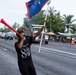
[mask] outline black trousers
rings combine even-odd
[[[19,69],[22,75],[37,75],[35,69],[35,68],[32,61],[24,62],[24,60],[21,64],[21,62],[17,63],[19,64]]]
[[[25,70],[27,72],[22,72],[22,75],[37,75],[35,69],[33,67],[29,67],[29,68]]]

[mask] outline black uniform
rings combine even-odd
[[[32,61],[31,54],[30,47],[32,43],[32,37],[28,36],[26,36],[26,39],[24,43],[22,48],[20,49],[16,46],[21,42],[19,41],[15,43],[15,47],[17,52],[18,58],[18,63],[19,69],[22,75],[37,75]]]

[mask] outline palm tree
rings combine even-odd
[[[70,32],[70,26],[74,25],[72,24],[75,20],[76,22],[76,19],[72,20],[72,18],[75,16],[71,15],[63,15],[63,18],[62,16],[64,24],[67,29],[67,32]]]
[[[54,10],[54,7],[49,7],[49,5],[46,11],[45,10],[43,14],[49,16],[50,18],[50,28],[49,26],[51,32],[52,28],[51,30],[52,21],[52,18],[55,12],[57,12],[57,10]]]
[[[52,22],[52,18],[55,12],[57,12],[57,10],[54,10],[54,7],[49,7],[49,11],[48,11],[50,15],[50,32],[52,29],[51,28]]]

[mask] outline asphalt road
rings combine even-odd
[[[39,44],[33,44],[31,47],[33,61],[38,75],[76,75],[76,44],[74,45],[62,43],[49,42],[49,44],[48,45],[42,44],[41,50],[40,53],[38,52],[39,46]],[[0,75],[20,75],[20,73],[18,69],[17,63],[17,59],[16,52],[14,48],[14,42],[16,41],[6,40],[8,41],[0,39]]]

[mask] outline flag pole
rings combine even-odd
[[[38,52],[40,53],[42,41],[44,32],[44,29],[43,29],[41,38],[40,43],[39,49]],[[48,14],[46,12],[45,16],[44,27],[46,25],[46,21],[47,17]],[[50,4],[51,0],[49,0],[49,2],[47,4],[47,9],[49,4]],[[46,9],[46,11],[47,11],[47,10]]]
[[[44,32],[44,29],[43,29],[41,38],[40,42],[39,51],[37,52],[40,52],[41,48],[42,41]],[[47,15],[45,16],[44,27],[46,24]]]

